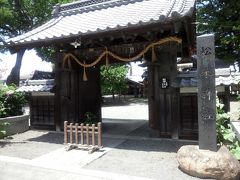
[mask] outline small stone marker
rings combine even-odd
[[[199,148],[207,150],[215,151],[217,150],[216,137],[216,103],[215,80],[215,54],[214,39],[214,35],[210,34],[199,36],[197,38],[197,53],[198,61],[197,59],[198,77],[198,116],[199,138]]]

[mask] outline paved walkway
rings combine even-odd
[[[87,170],[79,168],[77,169],[73,168],[69,168],[49,167],[45,165],[37,164],[33,163],[32,161],[28,160],[14,158],[4,157],[6,158],[1,157],[0,160],[0,175],[1,173],[0,179],[3,180],[57,180],[55,179],[62,180],[98,180],[150,180],[150,178],[135,177],[123,174],[119,174],[101,171]]]
[[[146,104],[129,103],[113,108],[109,106],[103,107],[104,124],[103,127],[103,142],[104,148],[100,151],[90,154],[85,151],[77,150],[73,150],[66,152],[63,145],[63,133],[43,131],[28,131],[24,133],[12,136],[10,139],[0,140],[0,179],[9,180],[28,179],[35,180],[42,179],[46,180],[51,179],[101,179],[134,179],[159,179],[163,180],[178,179],[198,179],[187,175],[180,171],[176,159],[176,152],[182,145],[195,143],[196,142],[170,140],[155,138],[149,138],[146,114],[147,108]],[[129,110],[134,118],[126,118]],[[140,119],[135,119],[138,115]],[[121,111],[123,107],[124,113]]]

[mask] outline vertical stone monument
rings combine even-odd
[[[197,62],[198,70],[198,112],[199,142],[199,146],[189,145],[183,146],[178,150],[177,155],[177,159],[179,164],[179,168],[183,171],[193,176],[196,176],[202,178],[207,178],[222,179],[227,180],[229,179],[238,180],[240,175],[240,166],[238,161],[233,157],[225,146],[222,146],[217,152],[216,133],[216,103],[215,80],[215,54],[214,39],[214,35],[208,34],[207,35],[197,36],[197,54],[198,58]]]
[[[217,150],[216,137],[216,107],[215,72],[215,54],[214,39],[214,35],[210,34],[199,36],[197,38],[197,54],[198,60],[197,58],[198,80],[198,110],[199,144],[199,148],[202,149],[215,151]]]

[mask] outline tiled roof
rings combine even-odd
[[[53,79],[50,79],[46,80],[27,80],[24,85],[19,88],[18,87],[18,91],[23,92],[50,92],[50,91],[54,86],[54,81]]]
[[[235,84],[235,85],[239,83],[240,81],[240,74],[236,75],[222,76],[217,77],[215,81],[216,86],[221,85],[231,85]]]
[[[227,68],[221,68],[215,70],[215,76],[216,76],[215,80],[215,84],[216,86],[225,85],[225,86],[234,85],[238,84],[240,81],[240,74],[238,73],[231,73],[229,69]],[[181,74],[172,82],[172,86],[175,87],[196,87],[198,83],[198,78],[197,80],[196,72],[190,72],[187,74]]]
[[[35,70],[33,75],[31,79],[32,80],[41,80],[54,79],[55,75],[55,73],[53,72],[47,72],[43,71]]]
[[[6,41],[10,46],[25,45],[33,43],[42,43],[49,41],[82,36],[89,34],[95,34],[99,32],[105,32],[120,29],[125,29],[129,27],[137,27],[140,25],[144,25],[156,23],[164,23],[171,20],[185,16],[191,15],[196,0],[84,0],[56,7],[53,13],[53,18],[43,25],[22,35],[9,39]]]

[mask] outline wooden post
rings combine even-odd
[[[86,124],[86,137],[87,145],[89,145],[89,124]]]
[[[101,147],[102,145],[102,129],[100,121],[98,124],[98,146]]]
[[[78,123],[76,123],[75,126],[75,139],[77,145],[79,143],[78,136]]]
[[[61,114],[62,111],[61,106],[61,91],[60,86],[62,81],[61,76],[61,70],[60,72],[62,60],[63,58],[62,53],[58,52],[55,55],[55,75],[56,91],[54,97],[54,122],[56,129],[56,131],[61,131],[61,123],[63,120]]]
[[[92,145],[95,146],[95,124],[92,124]]]
[[[198,115],[199,137],[199,148],[208,150],[217,151],[216,136],[216,103],[215,80],[215,54],[214,39],[214,35],[209,34],[207,35],[197,36],[197,54],[198,58],[197,62],[198,72]]]
[[[73,141],[73,123],[70,123],[70,142],[72,145]]]
[[[68,142],[68,137],[67,126],[68,122],[66,121],[64,121],[64,144],[67,144]]]
[[[84,143],[84,135],[83,131],[84,131],[83,125],[85,124],[81,123],[81,145],[85,144]]]

